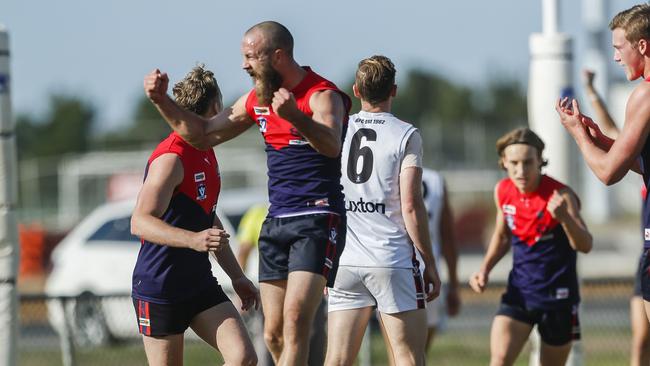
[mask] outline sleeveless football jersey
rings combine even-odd
[[[507,302],[524,303],[528,308],[543,309],[553,309],[578,303],[580,298],[576,270],[576,252],[571,246],[563,228],[546,209],[548,202],[554,191],[562,189],[565,185],[543,174],[536,192],[522,194],[508,177],[498,182],[497,191],[498,202],[512,235],[511,243],[513,252],[513,266],[508,279],[508,287],[503,299]]]
[[[342,182],[344,189],[348,229],[346,239],[346,246],[341,256],[340,265],[402,268],[412,268],[414,251],[412,243],[406,230],[401,208],[399,180],[400,167],[408,139],[416,129],[411,124],[401,121],[389,113],[371,113],[362,111],[350,117],[342,154]]]
[[[134,298],[162,304],[179,302],[197,295],[208,287],[216,285],[216,280],[212,274],[208,253],[186,248],[171,247],[142,240],[142,242],[133,274],[132,293]],[[162,154],[171,153],[178,155],[183,165],[184,175],[182,183],[176,188],[166,211],[160,218],[170,225],[198,233],[213,226],[215,211],[221,184],[216,157],[212,148],[204,151],[193,148],[174,132],[161,142],[149,158],[145,172],[145,181],[150,164]]]
[[[649,195],[647,193],[650,186],[650,138],[647,138],[642,149],[639,159],[641,167],[644,184],[645,194],[642,195],[643,199],[642,212],[642,220],[644,240],[644,248],[646,249],[650,248],[650,202]],[[644,81],[649,82],[650,78],[648,78]]]
[[[258,106],[256,93],[253,89],[249,94],[246,103],[246,109],[250,117],[257,123],[266,143],[269,199],[270,203],[269,217],[287,216],[317,212],[331,212],[340,214],[344,212],[342,189],[340,182],[341,171],[339,158],[330,158],[318,153],[290,122],[277,116],[271,106]],[[291,90],[295,98],[298,109],[310,117],[314,114],[309,105],[310,98],[316,91],[331,90],[337,91],[343,98],[347,116],[351,103],[350,98],[332,83],[313,72],[310,68],[305,67],[307,74],[299,84]],[[341,135],[345,137],[345,120]]]

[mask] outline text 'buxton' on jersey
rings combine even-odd
[[[381,119],[366,119],[357,117],[354,122],[356,123],[371,124],[384,124],[385,122],[385,120]]]
[[[367,202],[363,201],[363,198],[359,198],[357,202],[347,200],[345,201],[346,205],[346,210],[349,212],[373,213],[377,212],[380,213],[385,214],[385,204],[381,203]]]

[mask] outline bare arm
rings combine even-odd
[[[311,118],[304,114],[297,108],[295,100],[292,94],[284,88],[280,88],[274,95],[272,106],[275,112],[282,118],[290,122],[309,142],[314,149],[320,153],[328,157],[335,157],[339,156],[342,144],[342,127],[347,117],[343,100],[341,96],[338,92],[331,90],[327,90],[316,92],[310,97],[309,105],[313,113]]]
[[[425,268],[424,277],[427,293],[429,289],[429,284],[433,284],[433,292],[428,294],[427,302],[438,296],[440,289],[440,282],[431,245],[431,241],[428,226],[428,219],[422,195],[422,168],[413,166],[403,169],[399,176],[401,209],[407,232],[412,241],[415,248],[419,251],[424,262]]]
[[[242,301],[242,310],[246,310],[254,306],[257,310],[259,302],[259,292],[253,283],[246,277],[235,256],[230,246],[231,245],[225,245],[222,249],[213,253],[217,261],[224,271],[232,281],[233,288]],[[215,215],[215,219],[214,226],[223,230],[223,225],[219,217]]]
[[[577,101],[573,100],[570,109],[568,100],[559,101],[556,107],[564,126],[574,139],[589,167],[600,180],[607,185],[613,184],[622,179],[629,170],[638,170],[635,163],[646,141],[650,124],[650,103],[646,103],[650,95],[650,83],[642,83],[634,91],[630,97],[626,110],[626,121],[618,138],[611,146],[610,151],[604,151],[596,145],[587,133],[581,121],[582,117]]]
[[[131,230],[133,234],[153,243],[175,247],[182,247],[189,248],[199,251],[215,251],[228,244],[228,236],[223,230],[215,229],[207,229],[197,233],[172,226],[160,219],[168,207],[175,188],[183,179],[183,168],[180,159],[177,155],[169,153],[161,155],[150,164],[146,178],[137,200],[131,220]]]
[[[232,107],[225,109],[215,116],[208,120],[178,106],[167,94],[168,76],[156,69],[146,76],[144,80],[144,88],[147,96],[157,108],[161,115],[170,126],[174,130],[186,141],[195,147],[203,150],[234,138],[250,127],[254,122],[247,114],[245,108],[246,95],[242,96]]]
[[[595,73],[590,70],[583,70],[583,76],[585,84],[586,93],[596,114],[596,118],[601,124],[599,125],[605,135],[613,139],[617,138],[619,130],[610,114],[601,97],[596,90],[593,84],[593,81],[595,77]]]
[[[215,257],[228,276],[231,280],[239,278],[245,275],[244,274],[235,257],[230,245],[226,245],[219,251],[214,253]],[[223,225],[221,221],[217,215],[215,215],[214,226],[215,227],[223,230]]]
[[[571,246],[574,250],[587,253],[592,249],[593,244],[593,240],[592,236],[588,230],[586,225],[580,215],[580,210],[577,198],[574,192],[567,188],[558,191],[555,191],[548,204],[547,209],[555,219],[559,221],[567,235]]]
[[[511,234],[509,229],[506,225],[503,213],[498,203],[496,187],[495,190],[494,197],[497,212],[496,217],[495,229],[490,240],[486,254],[479,270],[470,277],[470,285],[475,292],[482,293],[488,282],[489,274],[496,264],[503,258],[510,248],[510,240]]]
[[[453,230],[453,216],[449,202],[447,190],[445,185],[443,185],[443,200],[440,223],[440,229],[441,251],[446,263],[448,272],[448,280],[449,284],[447,296],[447,313],[452,316],[458,313],[460,306],[460,300],[458,292],[459,286],[457,271],[457,265],[458,255]]]

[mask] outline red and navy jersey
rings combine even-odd
[[[341,172],[340,156],[331,158],[318,153],[289,121],[283,119],[276,115],[271,106],[262,106],[258,104],[256,93],[253,89],[249,94],[246,103],[247,113],[258,125],[266,144],[269,199],[270,203],[269,216],[273,217],[313,212],[331,212],[345,214],[342,189],[340,182]],[[347,115],[351,106],[350,98],[332,83],[312,71],[309,67],[305,67],[307,74],[299,84],[291,90],[295,98],[299,110],[310,117],[314,114],[308,103],[314,92],[326,90],[338,91],[344,100]],[[347,125],[347,118],[345,118],[341,137],[345,136]]]
[[[553,309],[578,303],[580,299],[576,270],[576,252],[571,246],[562,225],[552,217],[546,208],[549,200],[555,190],[561,190],[565,185],[543,174],[536,192],[521,193],[509,178],[501,180],[497,186],[497,199],[511,233],[511,243],[513,250],[513,267],[509,275],[507,291],[504,295],[504,301],[508,303],[523,304],[530,309]]]
[[[639,159],[644,183],[644,189],[642,195],[642,226],[644,238],[644,249],[650,249],[650,202],[648,192],[650,185],[650,138],[647,138],[642,149]],[[644,80],[650,83],[650,77]]]
[[[208,254],[185,248],[170,247],[142,240],[142,242],[133,274],[132,293],[134,298],[162,304],[179,302],[195,296],[205,289],[216,285],[216,280],[212,274]],[[170,225],[194,232],[198,232],[212,227],[221,184],[217,161],[213,149],[203,151],[194,148],[173,132],[160,143],[149,158],[145,172],[145,181],[150,164],[161,155],[169,153],[176,154],[182,162],[184,173],[183,181],[176,187],[168,207],[160,218]]]

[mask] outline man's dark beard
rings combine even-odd
[[[282,86],[283,80],[282,76],[273,68],[269,62],[263,65],[261,71],[249,73],[254,80],[255,84],[255,90],[258,102],[262,106],[267,106],[271,105],[274,92],[278,90]]]

